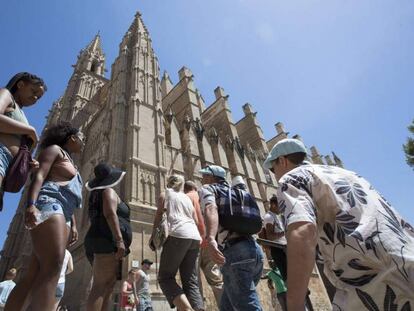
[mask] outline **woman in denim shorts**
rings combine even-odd
[[[26,136],[33,141],[32,148],[36,145],[38,140],[37,133],[33,126],[29,125],[22,108],[33,105],[42,97],[47,88],[43,80],[35,75],[26,72],[22,72],[17,74],[10,80],[5,88],[0,88],[0,211],[2,210],[3,204],[3,189],[2,185],[9,166],[14,156],[18,153],[22,136]],[[29,164],[33,167],[37,167],[38,163],[36,160]]]
[[[82,182],[79,172],[74,164],[70,154],[79,154],[82,150],[84,137],[82,133],[68,123],[61,123],[47,129],[44,133],[44,138],[40,145],[41,149],[39,157],[39,168],[33,176],[27,195],[27,200],[25,216],[25,224],[30,230],[33,247],[33,251],[27,273],[23,280],[16,286],[7,303],[6,310],[21,310],[27,296],[31,296],[30,310],[52,311],[56,300],[55,293],[61,269],[70,232],[72,243],[77,241],[77,234],[73,209],[81,207],[82,195]]]

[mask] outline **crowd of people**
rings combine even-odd
[[[265,252],[272,270],[266,275],[270,290],[277,290],[277,298],[283,310],[304,310],[311,274],[317,261],[323,268],[323,273],[336,291],[331,304],[334,310],[410,310],[414,303],[414,230],[366,180],[355,173],[338,167],[312,164],[307,161],[307,151],[303,143],[296,139],[283,139],[274,145],[262,167],[276,175],[278,182],[277,193],[269,198],[269,209],[262,219],[258,205],[242,176],[235,176],[230,184],[224,167],[208,165],[200,170],[201,186],[178,175],[167,176],[165,189],[159,196],[149,246],[152,250],[162,249],[157,278],[162,291],[171,307],[181,311],[206,310],[200,273],[204,275],[214,294],[217,305],[221,311],[240,310],[263,310],[256,288],[263,276]],[[0,210],[3,206],[3,192],[8,189],[5,184],[27,178],[21,172],[30,167],[30,182],[26,195],[25,224],[30,233],[33,249],[29,265],[15,284],[16,269],[10,269],[0,287],[0,310],[58,310],[65,289],[65,275],[73,271],[73,261],[67,248],[79,241],[74,211],[82,206],[83,182],[72,155],[81,153],[86,138],[80,130],[65,121],[52,125],[45,130],[39,145],[37,132],[28,122],[22,108],[36,103],[47,89],[43,79],[26,72],[14,76],[0,94]],[[107,310],[117,280],[122,280],[123,258],[129,254],[132,241],[129,206],[122,200],[117,190],[126,173],[106,163],[99,163],[94,169],[94,177],[85,184],[88,194],[87,205],[90,225],[84,240],[84,249],[92,270],[92,284],[86,305],[88,311]],[[123,284],[120,303],[122,310],[151,311],[150,276],[151,260],[143,259],[140,269],[132,268]],[[38,146],[37,160],[19,155]],[[263,247],[256,241],[266,241]],[[179,272],[181,283],[175,280]]]

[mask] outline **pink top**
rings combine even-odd
[[[130,307],[134,307],[135,305],[136,304],[131,304],[128,302],[128,298],[130,294],[129,294],[122,292],[121,297],[121,308]],[[127,284],[127,291],[130,292],[134,289],[133,288],[132,284],[127,281],[125,281]]]

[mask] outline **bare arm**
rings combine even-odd
[[[35,172],[30,184],[27,198],[29,203],[26,208],[25,219],[25,223],[27,227],[32,228],[36,225],[36,215],[38,211],[35,205],[40,189],[42,185],[49,173],[50,169],[55,161],[58,157],[60,152],[60,148],[58,146],[54,145],[50,146],[41,152],[39,156],[39,169]]]
[[[284,232],[278,233],[277,234],[274,230],[274,225],[272,224],[266,224],[265,228],[266,230],[266,235],[267,239],[271,240],[275,240],[280,238],[284,236],[285,234]]]
[[[69,255],[68,265],[67,266],[66,275],[71,273],[74,270],[73,259],[71,255]]]
[[[60,156],[61,150],[57,145],[52,145],[45,149],[41,152],[38,159],[39,163],[39,168],[34,174],[34,176],[29,187],[28,200],[32,201],[36,201],[41,187],[43,183],[48,175],[51,168],[56,159]]]
[[[218,228],[218,217],[217,206],[214,204],[209,204],[205,206],[205,211],[206,231],[206,236],[208,240],[208,241],[215,240],[217,234]]]
[[[141,276],[139,272],[139,270],[135,275],[136,278],[133,283],[133,290],[137,306],[139,303],[139,297],[137,295],[137,290],[136,285],[140,280]]]
[[[210,203],[205,206],[206,235],[208,243],[208,247],[211,259],[217,264],[222,265],[225,263],[225,258],[221,251],[218,249],[218,245],[215,239],[218,231],[218,218],[217,205]]]
[[[31,135],[36,132],[33,127],[17,121],[10,118],[4,115],[5,112],[12,102],[12,96],[7,89],[0,89],[0,133],[15,134]]]
[[[77,228],[75,215],[73,214],[71,218],[71,224],[70,235],[70,239],[69,244],[70,246],[74,244],[78,241],[78,233]]]
[[[315,252],[317,241],[317,232],[315,224],[308,222],[299,222],[288,225],[287,242],[288,282],[287,303],[289,311],[304,311],[304,303],[307,292],[310,276],[315,264]]]
[[[112,233],[114,239],[115,239],[118,250],[116,255],[117,259],[121,259],[123,256],[125,251],[125,247],[122,235],[120,230],[119,221],[117,214],[116,214],[118,202],[118,197],[115,191],[111,188],[107,188],[102,192],[103,200],[103,213],[105,218]]]
[[[129,282],[125,281],[123,283],[122,289],[122,293],[126,295],[132,294],[133,292],[133,290],[130,290],[129,292],[128,287],[128,283]]]
[[[165,211],[164,205],[165,199],[165,193],[161,193],[160,198],[159,196],[157,210],[155,214],[153,225],[153,229],[152,234],[156,233],[155,232],[155,230],[159,225],[162,219],[163,214]]]
[[[203,240],[206,236],[206,230],[203,216],[202,215],[200,206],[199,202],[193,202],[195,210],[196,215],[198,220],[197,225],[199,232]]]

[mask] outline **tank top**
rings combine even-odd
[[[121,308],[129,307],[133,307],[136,305],[134,304],[130,304],[128,301],[128,297],[134,294],[126,294],[122,292],[121,299]],[[132,284],[127,281],[126,280],[127,284],[127,291],[132,291],[133,289],[133,288]]]
[[[105,189],[99,189],[91,192],[89,200],[89,206],[88,213],[91,225],[90,226],[88,233],[89,238],[104,238],[111,242],[115,240],[114,239],[110,228],[103,213],[103,205],[102,194]],[[128,254],[128,249],[131,243],[132,239],[132,233],[130,225],[130,209],[128,205],[122,201],[118,204],[116,212],[119,220],[120,229]]]
[[[190,239],[197,240],[202,240],[193,217],[194,209],[193,205],[190,198],[185,194],[181,192],[177,192],[172,189],[167,188],[165,192],[165,205],[167,216],[168,227],[169,231],[169,235],[178,238]]]
[[[56,199],[61,204],[65,217],[66,221],[69,221],[73,214],[75,208],[82,208],[82,189],[83,183],[81,177],[78,172],[67,184],[61,185],[55,182],[51,181],[47,181],[43,183],[39,192],[37,201],[40,205],[43,200],[48,200],[45,197]]]
[[[12,100],[12,106],[14,109],[13,111],[5,112],[4,115],[16,121],[21,122],[27,125],[29,124],[27,119],[23,111],[20,107],[15,101],[13,97],[14,96],[11,96]]]
[[[12,95],[11,94],[12,102],[12,106],[14,109],[13,111],[5,112],[4,115],[16,121],[29,125],[29,123],[23,111],[20,107],[15,101]],[[12,134],[16,137],[20,139],[21,139],[22,135],[18,134]]]
[[[150,297],[149,285],[150,281],[150,276],[142,270],[138,270],[139,276],[140,276],[139,280],[136,284],[137,296]]]

